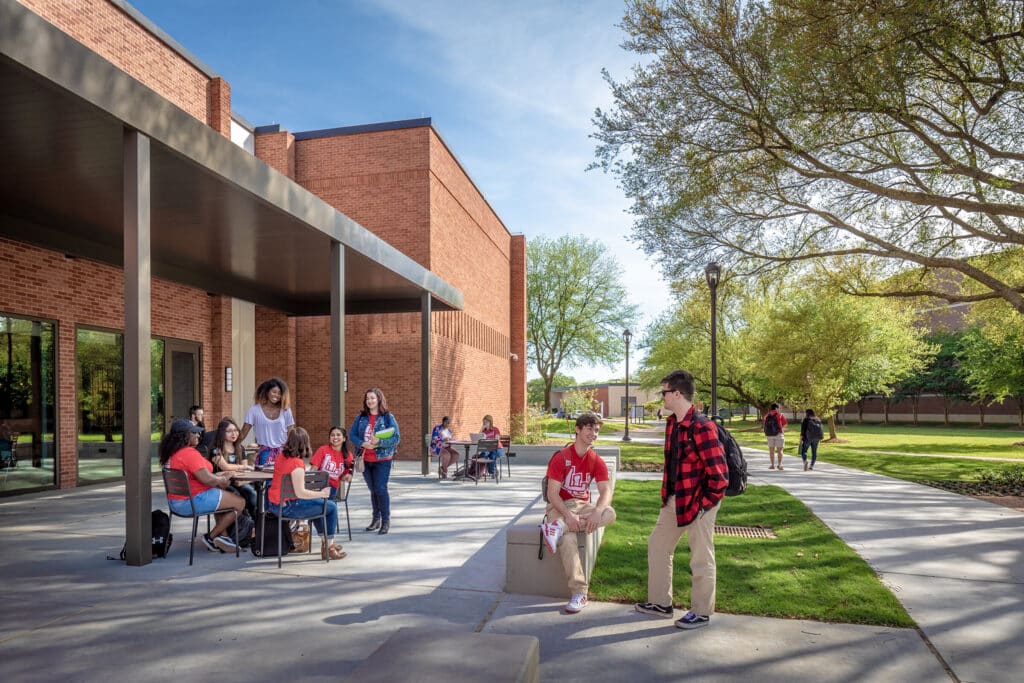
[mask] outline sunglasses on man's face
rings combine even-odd
[[[660,392],[663,398],[664,397],[670,393],[672,393],[676,390],[669,389],[667,390],[661,390]]]

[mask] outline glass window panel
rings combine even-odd
[[[55,395],[55,325],[51,322],[16,317],[0,313],[0,490],[1,494],[56,486]]]
[[[76,354],[78,373],[77,399],[78,403],[78,480],[80,484],[123,478],[123,336],[119,333],[78,328],[76,342]]]

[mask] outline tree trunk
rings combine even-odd
[[[948,398],[944,396],[944,426],[948,428],[950,425],[949,412],[950,414],[950,403]]]
[[[985,427],[985,405],[983,402],[979,402],[978,406],[979,408],[979,426]]]
[[[911,397],[912,402],[913,418],[913,425],[918,426],[918,413],[919,395],[915,395]]]
[[[1024,427],[1024,396],[1020,397],[1017,397],[1018,411],[1018,427]]]
[[[829,437],[829,441],[835,441],[837,438],[837,432],[835,414],[831,414],[828,419]]]
[[[885,425],[889,425],[889,398],[885,396],[882,397],[883,405],[883,422]]]
[[[863,397],[857,401],[858,411],[858,424],[864,424],[863,415],[864,409],[864,405],[867,399]]]

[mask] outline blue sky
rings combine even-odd
[[[628,204],[614,178],[585,168],[594,158],[591,118],[596,107],[608,107],[611,98],[600,69],[624,80],[635,58],[620,48],[622,0],[524,0],[520,2],[381,0],[293,0],[289,3],[191,0],[130,0],[136,8],[231,84],[233,108],[255,125],[278,123],[288,131],[300,131],[428,116],[509,230],[530,237],[580,234],[603,241],[623,266],[623,281],[647,323],[668,304],[668,288],[654,267],[629,238]],[[622,363],[615,367],[562,368],[579,380],[603,380],[624,374]],[[635,367],[639,349],[631,348],[631,371]]]

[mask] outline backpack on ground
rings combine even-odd
[[[729,473],[729,482],[724,495],[729,496],[738,496],[746,491],[748,477],[746,460],[738,443],[724,425],[723,419],[717,415],[710,419],[715,423],[718,434],[718,439],[722,446]],[[695,426],[698,421],[705,421],[709,418],[695,412],[694,419],[691,423],[688,432],[688,437],[692,448],[696,453],[697,448],[694,435]]]
[[[152,511],[152,552],[153,558],[165,558],[171,547],[173,536],[170,532],[170,518],[168,514],[162,510],[158,509]]]
[[[769,413],[765,416],[764,423],[764,434],[767,436],[775,436],[781,433],[781,429],[777,413]]]
[[[237,526],[238,524],[237,536],[240,548],[247,548],[253,543],[254,539],[253,533],[255,528],[255,523],[252,517],[247,510],[243,510],[238,516]],[[228,527],[224,534],[230,538],[234,538],[234,523]]]
[[[170,549],[174,537],[170,532],[170,518],[168,514],[160,509],[152,510],[151,524],[152,532],[151,545],[152,559],[165,558]],[[110,555],[106,556],[108,560],[119,559],[126,562],[127,556],[127,542],[122,548],[117,558]]]
[[[268,513],[256,522],[256,537],[251,546],[252,554],[258,557],[276,557],[278,553],[278,531],[279,525],[277,517]],[[290,528],[290,524],[282,524],[281,554],[286,555],[294,549]]]
[[[806,441],[817,442],[823,440],[824,437],[823,426],[819,418],[815,417],[808,418],[808,422],[806,432]]]

